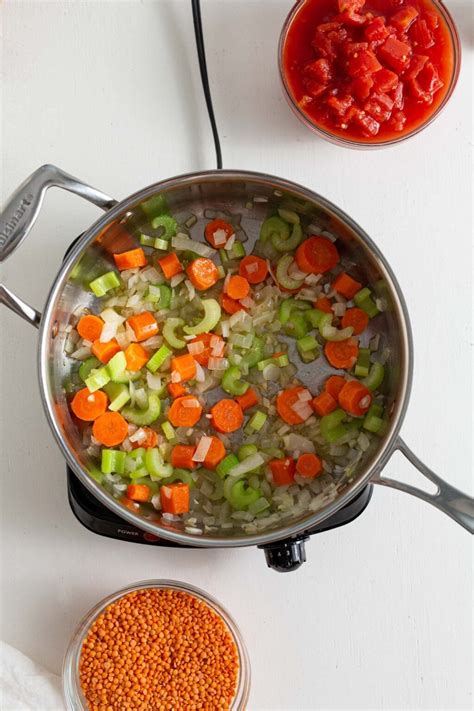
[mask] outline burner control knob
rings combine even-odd
[[[308,538],[308,535],[300,538],[283,540],[275,543],[263,546],[268,567],[279,572],[290,572],[296,570],[306,561],[305,542]]]

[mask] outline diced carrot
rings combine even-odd
[[[370,390],[358,380],[351,380],[346,382],[339,394],[338,400],[340,407],[350,414],[356,416],[361,416],[367,412],[372,402],[372,394]]]
[[[108,447],[112,447],[122,443],[127,436],[128,432],[128,424],[121,414],[117,412],[106,412],[98,417],[94,422],[93,426],[92,433],[96,440]]]
[[[296,469],[295,462],[291,457],[287,457],[280,459],[270,460],[269,465],[275,486],[284,486],[293,483]]]
[[[266,260],[260,257],[253,255],[243,257],[239,264],[239,274],[247,280],[251,284],[257,284],[262,282],[266,279],[268,272],[268,266]]]
[[[160,266],[166,279],[170,280],[174,276],[182,272],[183,268],[179,260],[179,259],[175,253],[170,253],[165,256],[157,260]]]
[[[141,267],[147,265],[147,259],[143,249],[141,247],[118,254],[114,254],[114,258],[117,268],[121,271]]]
[[[314,410],[320,417],[322,417],[337,409],[337,400],[335,400],[329,392],[323,391],[322,393],[314,398],[311,403]]]
[[[347,309],[342,318],[341,324],[343,328],[350,327],[354,328],[353,335],[359,335],[367,328],[369,321],[369,316],[365,311],[357,307]]]
[[[81,317],[77,325],[77,331],[82,338],[91,342],[99,339],[105,322],[99,317],[90,313],[90,315],[85,315]]]
[[[205,228],[205,238],[214,248],[219,249],[224,248],[227,241],[234,233],[234,227],[229,223],[220,219],[215,219],[207,224]]]
[[[99,390],[91,394],[87,387],[77,391],[71,403],[71,408],[74,414],[80,419],[86,421],[92,421],[106,412],[108,401],[107,395],[103,391]]]
[[[244,411],[256,405],[259,401],[258,396],[256,392],[253,388],[249,387],[244,394],[240,396],[236,396],[235,400],[238,402],[242,409]]]
[[[222,433],[229,433],[238,430],[243,424],[244,417],[242,409],[239,403],[229,399],[222,399],[211,408],[211,413],[212,417],[211,422],[215,429]]]
[[[171,454],[171,463],[175,468],[194,469],[197,463],[193,461],[193,457],[197,448],[192,445],[182,445],[178,444],[173,447]]]
[[[249,294],[250,290],[250,286],[248,281],[243,277],[239,275],[232,275],[228,281],[226,288],[226,292],[231,299],[238,300],[245,298]]]
[[[325,383],[325,390],[337,401],[340,392],[342,388],[346,382],[346,380],[343,376],[333,375],[328,378]]]
[[[210,355],[211,355],[210,343],[211,339],[215,334],[209,333],[202,333],[190,341],[189,344],[202,342],[204,345],[204,349],[199,353],[193,354],[193,358],[201,365],[207,367]]]
[[[160,487],[160,497],[162,512],[177,515],[185,513],[189,511],[189,503],[190,495],[189,485],[184,483],[178,483],[174,484],[164,485]]]
[[[137,343],[132,343],[125,349],[126,363],[126,367],[128,371],[136,372],[140,370],[145,365],[149,358],[149,356],[147,352],[142,346]]]
[[[204,461],[204,466],[209,469],[214,469],[225,456],[226,452],[224,445],[218,437],[212,436],[211,444]]]
[[[93,342],[91,349],[92,354],[100,360],[104,364],[108,363],[111,358],[122,349],[120,347],[115,337],[109,341],[105,343],[103,343],[98,339]]]
[[[324,351],[328,362],[334,367],[340,369],[349,369],[353,367],[357,359],[359,349],[356,339],[351,338],[341,341],[328,341],[325,346]]]
[[[149,486],[145,484],[130,484],[127,488],[127,496],[131,501],[142,502],[146,502],[150,500],[151,496],[151,491]]]
[[[197,290],[203,291],[208,289],[214,285],[219,279],[219,273],[213,261],[207,258],[201,257],[191,262],[186,269],[187,274],[191,282]]]
[[[180,376],[180,382],[184,382],[195,378],[196,374],[196,362],[191,354],[183,354],[185,355],[178,356],[171,359],[171,372],[176,371]]]
[[[240,310],[246,311],[248,310],[237,301],[233,299],[225,293],[222,293],[221,298],[221,303],[222,307],[228,314],[232,314],[236,313]]]
[[[158,324],[152,313],[148,311],[144,311],[127,319],[127,323],[132,329],[135,335],[136,341],[144,341],[158,333]]]
[[[296,425],[304,422],[304,420],[294,411],[292,406],[296,404],[299,399],[298,394],[304,390],[300,385],[280,392],[277,397],[276,401],[276,405],[279,416],[288,424]]]
[[[312,236],[301,243],[296,251],[295,258],[299,268],[303,272],[319,274],[327,272],[335,266],[339,260],[339,255],[337,249],[331,240],[327,238],[319,236]]]
[[[314,307],[325,313],[333,314],[332,308],[332,304],[329,298],[325,296],[321,296],[314,302]]]
[[[362,284],[351,277],[351,276],[344,272],[342,272],[337,276],[332,285],[334,289],[348,300],[352,299],[358,291],[362,288]]]
[[[155,431],[148,427],[143,427],[143,429],[146,434],[146,439],[137,441],[131,443],[133,449],[142,448],[153,448],[157,446],[158,442],[158,436]]]
[[[199,420],[202,414],[202,407],[196,397],[192,395],[186,395],[181,397],[177,397],[173,402],[168,413],[168,420],[176,427],[193,427]],[[194,406],[185,405],[185,403],[190,403],[192,400]]]
[[[126,496],[124,496],[120,499],[120,503],[127,508],[132,511],[135,512],[139,509],[139,505],[137,502],[133,501]]]
[[[184,395],[187,393],[186,389],[182,384],[178,382],[179,383],[168,383],[167,387],[168,391],[171,396],[171,397],[176,398]]]
[[[315,454],[311,453],[303,453],[298,459],[296,463],[296,471],[301,476],[309,478],[314,478],[323,472],[321,459]]]

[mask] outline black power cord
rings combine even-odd
[[[204,40],[201,17],[200,0],[191,0],[193,15],[193,19],[196,43],[202,83],[204,93],[215,146],[217,168],[222,170],[222,156],[220,142],[214,113],[211,96],[207,68],[205,52]]]

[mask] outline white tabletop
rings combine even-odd
[[[67,505],[65,465],[43,416],[36,376],[36,331],[2,308],[2,618],[2,638],[58,674],[69,637],[80,616],[102,596],[130,582],[148,578],[175,578],[203,587],[223,602],[239,622],[250,650],[253,679],[249,709],[468,709],[471,704],[471,538],[461,527],[422,501],[379,486],[366,512],[353,524],[315,537],[307,544],[308,562],[297,572],[283,576],[266,568],[263,553],[255,549],[197,550],[158,549],[100,538],[80,526]],[[294,118],[281,94],[276,69],[276,43],[290,0],[206,0],[203,4],[209,70],[226,166],[265,171],[309,186],[342,207],[366,229],[388,258],[404,290],[414,331],[415,367],[412,397],[402,432],[407,442],[433,469],[463,491],[473,490],[470,445],[470,119],[472,67],[472,18],[470,0],[454,0],[450,5],[461,32],[464,54],[459,86],[442,116],[426,132],[394,149],[371,152],[348,151],[315,138]],[[214,154],[197,69],[189,2],[181,0],[146,2],[33,2],[5,0],[2,10],[4,29],[2,192],[4,198],[41,163],[53,163],[118,198],[168,176],[214,166]],[[40,309],[68,244],[99,216],[97,209],[67,193],[51,190],[32,235],[4,267],[4,283]],[[417,473],[398,455],[387,465],[386,474],[417,481]]]

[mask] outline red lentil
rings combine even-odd
[[[193,711],[199,709],[206,711],[230,709],[236,690],[239,667],[237,647],[227,626],[218,614],[202,601],[183,591],[148,588],[128,593],[107,607],[92,625],[83,643],[79,667],[81,688],[91,711]]]

